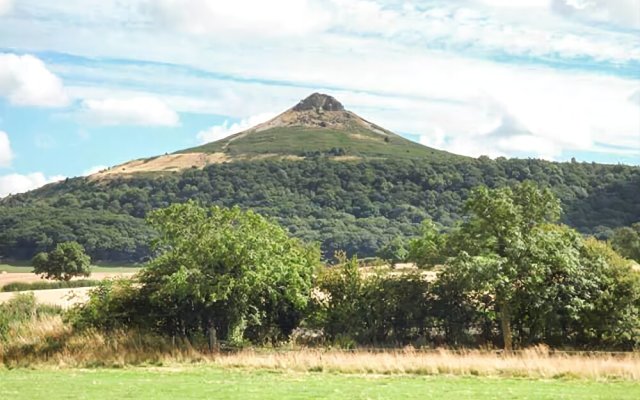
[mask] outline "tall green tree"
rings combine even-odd
[[[512,311],[518,300],[518,293],[523,291],[529,285],[540,279],[539,268],[545,268],[537,263],[532,263],[528,256],[536,246],[544,246],[544,238],[537,237],[540,226],[557,221],[560,215],[559,200],[547,189],[539,189],[534,183],[526,182],[510,188],[491,189],[480,187],[474,190],[465,206],[467,217],[457,231],[452,236],[452,254],[459,254],[451,263],[469,283],[468,290],[473,291],[490,293],[494,299],[499,317],[505,350],[511,351],[513,347],[512,320]]]
[[[64,242],[57,245],[54,250],[47,253],[45,252],[38,253],[32,260],[32,264],[35,274],[41,275],[48,279],[53,279],[67,281],[74,277],[81,276],[88,277],[90,273],[91,259],[85,252],[83,247],[76,242]]]

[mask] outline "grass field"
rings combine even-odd
[[[138,266],[125,265],[105,264],[92,265],[92,272],[106,272],[119,273],[136,272],[141,268]],[[13,262],[10,264],[6,264],[0,263],[0,272],[15,273],[27,273],[32,271],[32,267],[31,267],[29,262]]]
[[[244,369],[228,369],[200,366],[177,366],[122,369],[84,369],[54,370],[50,369],[30,370],[21,369],[0,371],[0,398],[16,400],[25,399],[122,399],[127,398],[160,400],[165,399],[313,399],[523,399],[640,399],[640,382],[604,382],[573,380],[541,380],[440,376],[407,376],[357,375],[318,373],[302,373]]]

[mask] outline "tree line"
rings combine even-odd
[[[191,201],[151,212],[147,219],[157,233],[153,246],[157,254],[134,280],[105,281],[91,294],[88,303],[73,310],[71,319],[77,329],[92,327],[105,330],[138,329],[191,340],[213,340],[236,345],[276,343],[307,335],[323,343],[348,347],[357,345],[494,346],[509,350],[542,343],[558,348],[635,350],[640,344],[640,275],[631,261],[621,256],[606,242],[582,235],[559,221],[562,206],[551,190],[527,181],[510,187],[492,189],[482,186],[472,190],[461,212],[461,223],[444,232],[428,219],[421,225],[420,234],[402,245],[419,268],[408,272],[385,268],[361,268],[357,258],[340,251],[336,265],[323,266],[318,247],[301,242],[272,220],[241,208],[203,207]]]
[[[102,180],[75,178],[28,193],[8,197],[0,202],[0,258],[29,259],[40,251],[49,251],[60,241],[78,241],[94,260],[134,262],[147,260],[153,255],[148,243],[156,232],[143,222],[151,211],[191,200],[203,205],[249,209],[273,218],[292,235],[306,242],[318,242],[324,259],[331,259],[336,251],[343,250],[350,255],[370,257],[395,238],[405,241],[417,234],[420,220],[429,219],[445,230],[453,228],[463,215],[463,206],[475,186],[483,185],[492,188],[511,186],[529,179],[548,188],[561,200],[564,211],[561,221],[585,234],[594,235],[600,239],[611,239],[615,229],[640,221],[640,168],[620,165],[606,165],[591,163],[556,163],[538,160],[498,159],[494,161],[486,157],[424,160],[364,160],[356,162],[338,162],[320,156],[298,161],[259,161],[212,164],[203,169],[191,169],[181,173],[145,174]]]

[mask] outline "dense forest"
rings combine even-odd
[[[449,160],[392,160],[336,161],[320,156],[299,161],[254,161],[212,164],[202,169],[192,169],[179,173],[136,175],[107,179],[74,178],[27,193],[8,197],[0,202],[0,258],[28,259],[38,252],[50,250],[61,241],[79,241],[94,260],[132,262],[143,260],[150,256],[149,239],[154,233],[142,220],[152,210],[191,200],[207,205],[234,206],[254,210],[277,221],[293,235],[307,242],[318,242],[326,259],[339,249],[362,257],[374,255],[379,248],[394,238],[406,239],[418,234],[421,220],[431,219],[445,229],[454,226],[461,217],[461,208],[473,187],[483,185],[494,188],[531,180],[551,189],[561,201],[564,211],[561,221],[585,234],[592,234],[601,239],[608,239],[616,227],[629,226],[640,220],[640,168],[620,165],[605,165],[593,163],[558,163],[529,159],[453,158]]]

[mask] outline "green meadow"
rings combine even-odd
[[[115,369],[47,369],[31,370],[21,369],[0,371],[0,398],[16,400],[47,399],[171,399],[328,399],[439,399],[443,400],[476,399],[554,399],[640,399],[640,383],[627,381],[621,382],[603,382],[580,380],[539,380],[474,377],[428,376],[353,375],[347,374],[276,372],[268,370],[228,369],[200,366],[177,366]]]

